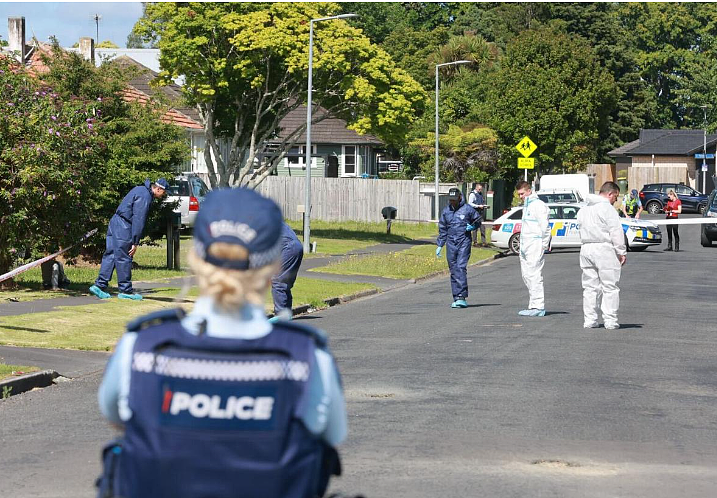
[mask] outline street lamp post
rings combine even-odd
[[[305,163],[306,170],[305,183],[305,203],[304,210],[303,243],[304,253],[310,253],[310,227],[311,205],[311,131],[312,109],[312,81],[313,77],[312,73],[313,67],[313,28],[314,22],[355,17],[357,17],[357,14],[350,13],[321,18],[311,19],[310,25],[308,74],[307,111],[306,138]]]
[[[439,102],[439,67],[454,65],[471,63],[473,61],[463,60],[444,63],[435,65],[435,182],[434,205],[434,215],[436,220],[439,221],[439,112],[438,108]]]
[[[703,127],[703,150],[702,173],[702,190],[704,191],[706,187],[706,169],[707,164],[706,162],[707,158],[706,145],[706,124],[707,126],[706,113],[707,105],[700,106],[703,110],[704,114]]]

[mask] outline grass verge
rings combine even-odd
[[[141,301],[132,301],[111,299],[88,305],[59,307],[54,311],[2,317],[0,321],[0,344],[17,346],[90,350],[110,350],[124,331],[128,321],[138,316],[161,309],[181,306],[188,312],[197,295],[197,289],[193,288],[186,296],[179,296],[180,290],[172,288],[154,289]],[[375,287],[371,285],[335,282],[306,278],[298,278],[293,290],[294,305],[307,304],[318,309],[325,306],[324,300],[329,298],[348,295]],[[270,295],[267,304],[267,311],[274,310]]]
[[[9,365],[11,364],[0,363],[0,380],[5,380],[5,379],[19,375],[37,371],[39,370],[37,367],[31,366]]]
[[[345,260],[340,262],[310,270],[312,271],[339,274],[376,276],[397,279],[413,279],[422,277],[439,271],[448,269],[445,253],[438,259],[435,255],[435,246],[415,246],[408,250],[379,255],[363,256],[352,256]],[[473,263],[490,257],[497,253],[497,249],[481,248],[473,248],[469,263]]]

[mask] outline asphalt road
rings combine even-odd
[[[366,498],[505,497],[678,497],[714,497],[717,491],[717,342],[714,332],[714,264],[717,248],[701,248],[698,227],[681,227],[682,253],[662,252],[664,246],[630,254],[621,279],[620,331],[583,330],[578,250],[560,250],[548,256],[544,271],[548,314],[545,318],[518,317],[516,312],[528,303],[516,257],[508,257],[469,271],[469,309],[450,309],[450,286],[445,276],[310,315],[305,321],[328,331],[343,375],[350,419],[350,437],[341,450],[346,475],[333,481],[332,490],[365,494]],[[114,434],[97,413],[95,396],[99,373],[0,401],[0,497],[93,497],[92,482],[99,471],[99,448]]]

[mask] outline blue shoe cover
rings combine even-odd
[[[108,293],[104,291],[97,286],[93,285],[89,288],[89,292],[97,297],[101,299],[107,299],[111,297],[112,296]]]
[[[123,293],[119,293],[118,296],[119,299],[138,300],[142,300],[143,298],[140,294],[136,293],[131,294]]]
[[[466,301],[462,299],[458,299],[450,306],[453,308],[467,308],[468,306]]]
[[[532,309],[521,310],[518,314],[522,316],[538,317],[542,317],[545,316],[545,309],[540,309],[530,308]]]

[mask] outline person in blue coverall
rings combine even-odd
[[[100,271],[95,283],[89,288],[90,292],[101,299],[106,299],[112,297],[106,290],[116,268],[119,292],[118,298],[123,299],[141,300],[142,296],[133,290],[131,279],[132,260],[142,235],[147,215],[153,198],[163,198],[169,185],[163,177],[152,183],[146,179],[144,184],[133,188],[123,199],[110,221],[106,237],[106,249],[103,255]]]
[[[451,287],[454,301],[451,305],[452,308],[464,308],[468,306],[466,300],[468,295],[467,272],[467,266],[471,252],[471,233],[475,228],[475,224],[479,221],[480,217],[475,209],[463,201],[461,191],[457,188],[450,188],[449,193],[449,205],[444,208],[439,221],[439,235],[437,241],[436,257],[440,257],[443,246],[447,246],[446,255],[450,272]]]
[[[274,311],[275,317],[291,318],[292,314],[293,297],[291,290],[295,282],[301,264],[303,259],[303,246],[293,230],[284,222],[282,226],[281,242],[282,246],[281,253],[281,266],[279,272],[272,279],[272,295],[274,306]]]
[[[249,189],[223,189],[209,192],[194,224],[194,247],[187,260],[198,282],[199,296],[192,311],[185,315],[181,309],[165,310],[134,320],[118,343],[108,363],[97,395],[101,412],[110,421],[124,429],[123,437],[105,447],[103,473],[98,482],[100,496],[195,498],[201,496],[217,498],[315,498],[325,494],[330,475],[341,473],[336,446],[347,437],[347,414],[339,373],[323,332],[295,321],[268,322],[264,309],[267,290],[280,264],[282,221],[281,209],[272,201]]]

